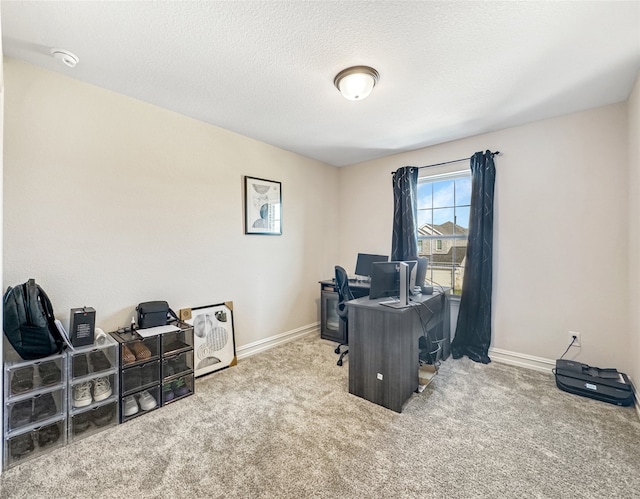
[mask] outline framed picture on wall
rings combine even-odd
[[[181,310],[180,314],[184,321],[194,327],[194,375],[198,377],[237,364],[235,345],[233,314],[233,303],[228,301],[223,303]]]
[[[281,184],[280,182],[244,176],[245,226],[245,234],[274,235],[282,235],[282,201]]]

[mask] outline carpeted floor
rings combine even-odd
[[[634,408],[622,408],[558,391],[551,375],[496,363],[481,366],[466,359],[445,361],[433,382],[423,393],[413,395],[401,415],[348,394],[348,362],[342,368],[335,365],[334,345],[313,335],[245,359],[236,366],[197,380],[196,395],[5,471],[0,478],[1,498],[97,498],[102,497],[223,498],[561,498],[640,497],[640,424]]]

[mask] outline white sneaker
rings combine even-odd
[[[106,377],[101,378],[97,378],[94,382],[93,389],[93,397],[96,402],[104,400],[111,396],[112,391],[109,379]]]
[[[91,386],[91,382],[85,382],[74,386],[73,391],[73,407],[84,407],[89,405],[92,403]]]
[[[138,411],[138,405],[133,395],[125,397],[124,402],[124,407],[123,412],[124,416],[130,416],[136,414]]]
[[[144,411],[150,410],[156,407],[157,403],[155,398],[146,390],[139,394],[139,402],[141,409],[146,410]]]

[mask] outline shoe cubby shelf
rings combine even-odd
[[[125,422],[158,408],[170,401],[185,397],[193,393],[193,327],[183,322],[175,321],[169,324],[179,327],[178,331],[165,333],[143,338],[136,331],[122,330],[110,333],[118,345],[118,354],[120,362],[120,422]]]
[[[100,345],[95,344],[68,350],[68,378],[69,382],[68,395],[68,437],[70,441],[88,436],[103,430],[118,423],[119,381],[119,366],[118,343],[108,335]]]
[[[41,359],[25,361],[5,350],[4,373],[4,406],[3,439],[4,445],[3,468],[7,469],[27,460],[66,444],[67,440],[66,424],[67,420],[67,354],[63,353]]]

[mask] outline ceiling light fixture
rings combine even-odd
[[[74,54],[66,50],[53,48],[55,49],[51,49],[51,53],[54,58],[67,66],[71,68],[75,67],[78,62],[79,62],[79,58]]]
[[[345,98],[351,100],[361,100],[367,97],[371,92],[379,79],[379,73],[373,68],[366,66],[355,66],[343,70],[337,74],[334,80],[334,84]]]

